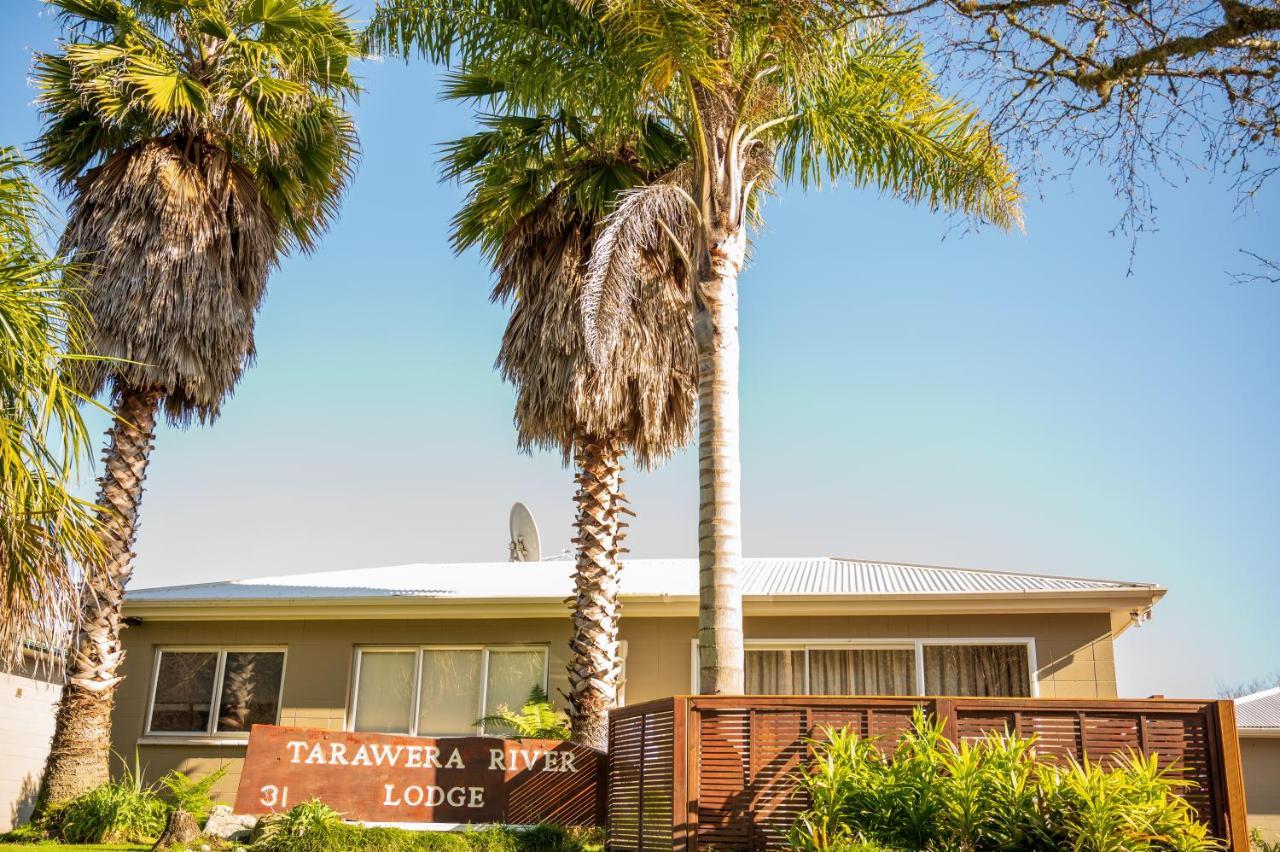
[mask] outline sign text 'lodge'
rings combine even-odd
[[[604,754],[585,746],[561,740],[519,740],[490,737],[454,737],[436,738],[318,730],[309,728],[257,725],[252,729],[235,805],[236,813],[259,815],[287,810],[294,805],[316,797],[349,819],[377,822],[426,823],[475,823],[597,825],[603,821]]]

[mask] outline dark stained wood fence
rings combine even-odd
[[[979,738],[989,732],[1013,731],[1024,737],[1038,736],[1041,751],[1104,762],[1130,751],[1158,755],[1160,764],[1195,784],[1184,796],[1232,852],[1248,852],[1244,794],[1232,701],[1011,699],[1005,698],[908,698],[789,696],[680,696],[613,710],[610,719],[607,837],[610,850],[784,849],[786,832],[807,803],[794,789],[794,774],[806,754],[805,741],[825,726],[852,726],[863,736],[882,737],[881,748],[890,753],[918,706],[944,720],[947,736],[953,740]]]

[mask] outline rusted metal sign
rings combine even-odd
[[[316,797],[349,819],[376,822],[425,823],[473,823],[601,825],[604,818],[605,754],[576,743],[557,740],[515,740],[490,737],[435,738],[329,731],[309,728],[257,725],[252,728],[235,804],[236,813],[260,815],[281,811]]]

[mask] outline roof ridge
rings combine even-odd
[[[1028,577],[1096,583],[1105,583],[1121,586],[1159,588],[1158,584],[1152,583],[1104,578],[1083,577],[1072,575],[1055,575],[1026,571],[1011,571],[995,569],[976,568],[918,563],[860,559],[849,557],[833,557],[823,557],[833,561],[854,562],[860,563],[924,569],[934,571],[954,571],[975,574],[983,574],[1016,577]]]

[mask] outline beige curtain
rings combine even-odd
[[[809,654],[809,675],[810,693],[817,695],[912,695],[916,693],[915,655],[912,649],[853,649],[810,649]]]
[[[1031,694],[1027,647],[1023,645],[925,645],[924,652],[926,694],[934,695],[1027,697]]]
[[[763,649],[759,650],[747,650],[745,656],[745,690],[747,694],[766,695],[804,694],[805,664],[803,650]]]

